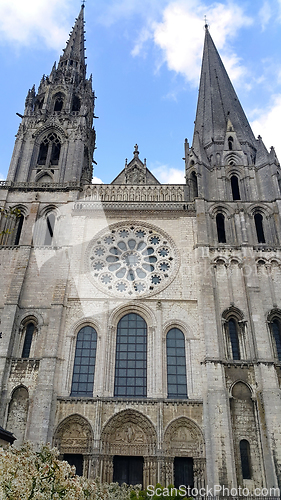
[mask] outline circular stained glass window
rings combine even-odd
[[[174,243],[168,235],[158,228],[147,225],[139,224],[135,225],[123,223],[114,225],[98,234],[89,244],[86,254],[86,262],[88,274],[91,280],[107,293],[122,297],[136,297],[159,292],[171,282],[175,275],[179,264],[177,251]]]

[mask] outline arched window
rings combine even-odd
[[[250,450],[250,446],[248,441],[244,439],[240,441],[240,453],[241,463],[242,475],[243,479],[251,479],[251,471]]]
[[[191,175],[192,189],[192,198],[198,197],[198,184],[197,177],[194,171],[193,171]]]
[[[187,389],[186,368],[185,341],[184,334],[177,328],[172,328],[168,333],[166,338],[167,360],[167,380],[168,398],[187,398]]]
[[[80,98],[78,96],[74,95],[72,103],[72,111],[74,112],[78,112],[80,110],[81,104]]]
[[[47,167],[58,165],[60,156],[61,146],[60,138],[58,137],[56,133],[51,133],[44,137],[44,138],[40,145],[38,158],[37,163],[39,166],[44,165]]]
[[[238,179],[236,175],[232,175],[231,178],[231,182],[232,194],[233,200],[240,200],[241,198],[240,196],[239,183]]]
[[[62,94],[58,94],[55,99],[54,110],[56,112],[60,112],[62,110],[64,101],[63,96]]]
[[[47,215],[46,220],[46,229],[45,236],[44,245],[52,245],[53,241],[54,234],[54,230],[56,218],[54,213],[52,212],[51,212]]]
[[[232,353],[232,358],[235,360],[239,360],[241,359],[239,343],[239,340],[237,328],[237,323],[235,319],[231,318],[228,322],[228,331],[229,337]]]
[[[22,353],[22,358],[29,358],[32,342],[33,337],[35,329],[35,327],[34,323],[30,322],[26,325],[25,332],[25,336],[23,348]]]
[[[216,222],[217,230],[218,242],[221,243],[226,243],[225,224],[225,218],[223,214],[222,213],[218,213],[216,216]]]
[[[24,216],[21,214],[17,220],[16,219],[15,234],[14,245],[19,245],[20,238],[22,230],[24,220]]]
[[[90,326],[85,326],[78,332],[77,338],[75,356],[72,381],[71,396],[93,396],[93,390],[95,367],[97,340],[97,334],[95,329]]]
[[[114,396],[136,397],[145,397],[147,393],[147,327],[146,323],[142,317],[135,313],[131,313],[124,316],[119,322],[117,328],[116,353],[115,376]]]
[[[233,150],[233,138],[234,137],[230,136],[228,138],[228,146],[229,150]]]
[[[260,213],[256,213],[254,216],[256,231],[258,243],[265,243],[265,239],[263,227],[263,217]]]
[[[280,321],[278,318],[274,318],[270,323],[272,335],[274,339],[276,348],[276,353],[279,361],[281,361],[281,326]]]

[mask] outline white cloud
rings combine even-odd
[[[281,160],[280,132],[281,100],[281,93],[272,97],[272,102],[270,106],[265,110],[254,110],[254,114],[258,117],[250,123],[256,136],[261,135],[264,143],[268,149],[273,145],[275,149],[279,160]]]
[[[262,6],[258,13],[259,18],[261,23],[262,29],[264,31],[272,16],[272,11],[268,1],[265,1]]]
[[[4,175],[1,173],[0,174],[0,181],[4,181],[5,179]]]
[[[209,6],[194,0],[178,0],[169,4],[163,12],[163,21],[154,25],[154,43],[162,49],[163,59],[167,64],[168,68],[184,75],[187,81],[197,86],[201,63],[202,53],[203,29],[203,21],[205,12],[208,12],[208,22],[210,25],[210,31],[218,49],[224,54],[225,64],[232,80],[236,80],[246,73],[245,68],[241,65],[240,60],[230,49],[228,45],[230,39],[235,36],[239,29],[252,23],[252,20],[244,14],[242,8],[234,4],[230,4],[215,3]]]
[[[103,184],[103,181],[99,178],[94,176],[92,179],[92,184]]]
[[[16,43],[20,45],[28,45],[36,43],[42,43],[48,47],[60,50],[67,40],[69,25],[69,19],[67,19],[70,9],[70,4],[71,0],[62,0],[59,2],[56,0],[41,0],[37,1],[31,0],[1,0],[0,5],[0,42],[7,41]]]
[[[166,184],[184,184],[185,182],[185,176],[184,178],[185,173],[184,170],[177,169],[172,167],[170,167],[167,165],[160,165],[151,169],[151,170],[153,174],[161,183]]]

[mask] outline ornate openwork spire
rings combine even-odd
[[[79,15],[72,30],[68,41],[64,50],[64,54],[61,56],[59,65],[61,68],[66,67],[73,67],[85,71],[85,47],[84,43],[85,41],[84,34],[85,36],[84,23],[84,10],[85,6],[83,1]]]

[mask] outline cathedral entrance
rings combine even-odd
[[[175,457],[174,462],[174,485],[177,489],[181,485],[190,486],[190,488],[193,488],[194,484],[193,463],[193,459],[192,458],[182,457]]]
[[[76,475],[81,476],[83,475],[83,455],[81,454],[64,454],[63,457],[64,460],[68,462],[70,466],[74,465],[76,469]]]
[[[125,483],[130,485],[143,484],[143,465],[144,461],[143,457],[121,456],[113,456],[113,482],[117,482],[120,484]]]

